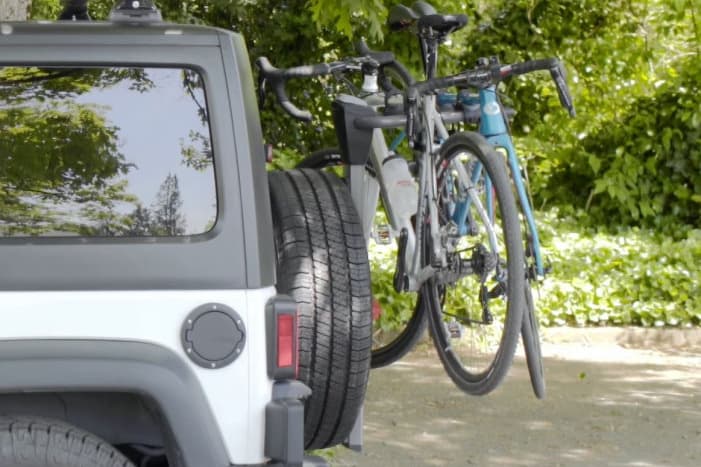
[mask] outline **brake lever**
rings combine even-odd
[[[571,117],[576,117],[576,112],[570,91],[566,81],[566,70],[563,63],[560,60],[557,65],[549,69],[552,78],[555,83],[560,101],[563,107],[565,107]]]

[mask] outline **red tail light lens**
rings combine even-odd
[[[286,314],[277,316],[277,367],[288,367],[294,365],[295,337],[295,320],[293,315]]]
[[[268,373],[271,378],[276,380],[285,379],[296,379],[298,371],[298,341],[297,318],[297,305],[290,297],[279,295],[271,299],[266,306],[268,369]]]

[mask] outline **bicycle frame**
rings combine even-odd
[[[436,95],[430,94],[422,97],[421,125],[426,133],[426,146],[416,159],[419,167],[419,202],[416,212],[428,214],[429,221],[425,223],[418,219],[412,223],[411,219],[398,216],[390,200],[382,169],[384,161],[401,141],[401,134],[388,148],[382,129],[373,129],[370,156],[370,160],[375,170],[375,177],[368,175],[364,165],[346,165],[346,175],[353,200],[358,211],[366,240],[370,238],[375,214],[380,196],[395,237],[404,230],[406,231],[406,255],[404,259],[404,270],[408,279],[407,289],[415,291],[437,271],[431,266],[421,267],[421,252],[418,246],[422,244],[423,235],[430,235],[433,240],[433,257],[439,259],[444,267],[447,261],[440,237],[442,233],[439,227],[437,206],[434,200],[438,199],[436,180],[436,169],[434,157],[438,148],[432,135],[437,135],[440,140],[447,140],[448,132],[436,107]],[[492,251],[498,252],[498,245],[488,217],[489,207],[482,206],[474,188],[475,179],[467,173],[461,164],[456,164],[461,182],[467,188],[468,202],[474,204],[483,222],[487,225]],[[362,99],[351,96],[344,96],[347,103],[371,106]]]
[[[530,244],[535,262],[537,276],[544,276],[545,272],[540,247],[539,237],[532,208],[521,174],[521,169],[516,151],[503,112],[503,108],[498,98],[495,85],[479,90],[479,99],[481,115],[479,131],[492,145],[505,151],[508,163],[516,189],[522,211],[530,233]]]
[[[530,245],[534,258],[536,275],[540,277],[545,275],[545,269],[543,262],[536,222],[525,185],[521,176],[521,169],[516,150],[511,137],[501,103],[498,98],[495,85],[479,90],[478,94],[480,111],[480,120],[479,131],[495,148],[500,149],[504,152],[517,194],[519,203],[530,234]],[[462,206],[458,205],[452,220],[457,224],[459,233],[466,234],[468,230],[466,214],[469,205],[465,202]],[[487,202],[487,209],[489,213],[493,213],[493,203],[491,195],[488,191]],[[471,100],[464,100],[462,104],[471,104]],[[451,101],[450,96],[446,96],[446,100]],[[476,180],[475,174],[472,181]]]
[[[504,152],[517,194],[519,203],[530,235],[529,246],[534,259],[535,272],[538,277],[542,277],[546,274],[535,217],[521,173],[521,168],[517,153],[511,137],[501,103],[496,92],[496,86],[490,86],[480,90],[478,94],[480,113],[480,120],[479,131],[495,148],[500,149]],[[457,206],[453,218],[458,228],[458,232],[464,235],[468,232],[466,213],[469,207],[468,201]],[[457,96],[453,94],[442,94],[438,96],[438,102],[449,103],[455,103]],[[405,138],[405,134],[402,132],[390,143],[389,150],[394,151]],[[444,141],[448,136],[448,132],[442,124],[436,124],[437,136]],[[379,134],[378,138],[382,138],[377,148],[372,144],[375,151],[382,149],[386,152],[387,146],[380,130],[376,130]],[[493,205],[492,196],[488,195],[486,208],[489,213],[493,213]],[[473,103],[469,99],[462,102],[465,106]],[[479,174],[473,174],[472,181],[476,181]],[[434,116],[434,123],[441,120]]]

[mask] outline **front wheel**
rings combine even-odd
[[[459,133],[451,136],[441,147],[437,167],[437,186],[442,258],[428,257],[426,264],[438,269],[437,274],[421,287],[421,300],[428,307],[430,327],[437,352],[447,373],[460,389],[469,394],[482,395],[491,392],[501,383],[512,363],[521,327],[524,303],[524,258],[519,221],[514,197],[502,159],[482,136],[474,133]],[[426,245],[426,251],[438,250]]]
[[[530,282],[525,280],[525,305],[521,332],[526,359],[533,392],[538,399],[545,399],[546,390],[539,331]]]

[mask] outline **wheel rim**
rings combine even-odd
[[[466,381],[479,382],[488,377],[501,351],[504,334],[504,322],[509,306],[505,291],[508,278],[504,228],[500,224],[501,214],[499,205],[486,177],[486,173],[479,160],[467,150],[451,154],[448,164],[444,164],[439,173],[439,183],[441,222],[444,229],[450,230],[450,224],[463,216],[459,212],[470,198],[460,182],[459,170],[456,164],[460,164],[474,181],[474,190],[485,212],[494,222],[494,235],[490,235],[483,222],[477,204],[471,201],[467,203],[466,228],[443,239],[453,253],[448,255],[448,263],[468,263],[477,270],[478,274],[466,274],[458,279],[437,287],[436,303],[443,311],[441,324],[433,326],[437,342],[445,351],[445,357],[453,361],[454,371],[459,373],[458,377]]]

